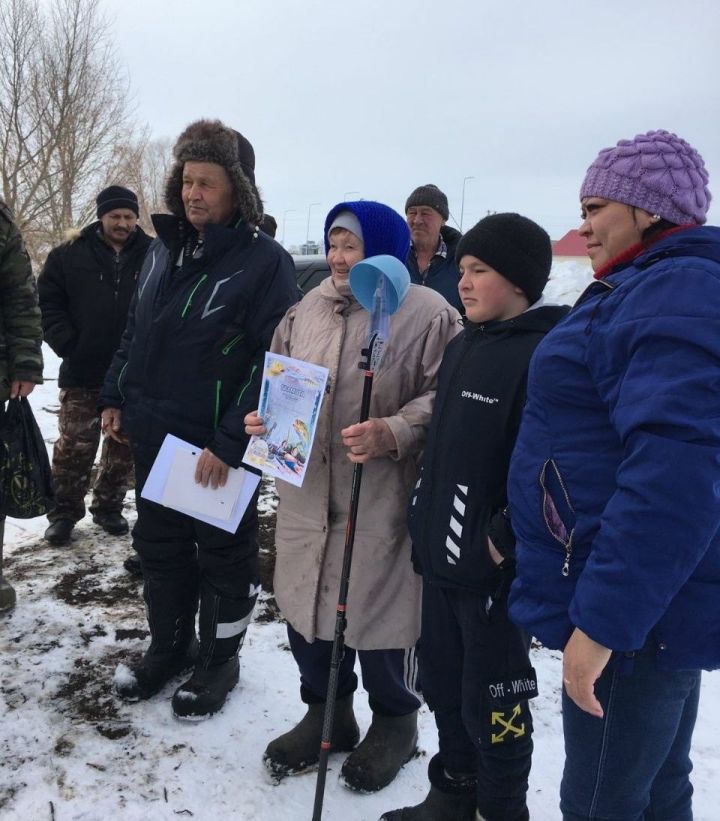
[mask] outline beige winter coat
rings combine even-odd
[[[411,564],[411,545],[406,526],[407,503],[417,478],[417,464],[430,420],[439,365],[446,345],[460,329],[458,313],[434,290],[413,284],[399,311],[390,319],[390,339],[374,379],[370,416],[386,420],[397,442],[397,454],[370,460],[364,465],[347,606],[346,643],[352,648],[366,650],[412,647],[419,637],[421,580]],[[278,480],[279,503],[276,535],[277,559],[274,584],[277,601],[285,618],[308,641],[333,639],[353,467],[339,431],[359,421],[364,376],[358,365],[368,337],[369,314],[354,300],[347,285],[336,286],[329,277],[288,312],[274,333],[272,351],[326,366],[330,371],[328,385],[304,482],[300,489]]]

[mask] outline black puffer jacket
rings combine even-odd
[[[57,247],[50,252],[38,280],[39,296],[45,340],[63,361],[59,372],[59,387],[97,388],[101,386],[124,329],[138,274],[151,238],[138,227],[118,254],[104,241],[100,232],[100,222],[95,222],[83,230],[76,238]]]
[[[488,528],[492,517],[500,516],[507,503],[506,486],[509,463],[525,402],[527,371],[532,353],[543,337],[570,310],[565,306],[543,306],[526,312],[510,320],[494,322],[479,327],[468,322],[464,331],[448,344],[440,368],[436,398],[418,485],[409,509],[409,527],[413,542],[414,562],[426,580],[441,586],[468,589],[488,595],[494,593],[501,579],[487,548]]]
[[[188,227],[186,221],[170,215],[157,215],[152,219],[159,235],[148,251],[139,279],[137,293],[129,314],[127,327],[107,375],[101,397],[101,406],[123,408],[123,429],[130,434],[135,445],[155,450],[169,432],[200,447],[207,447],[233,468],[239,466],[247,442],[243,421],[245,414],[257,407],[264,353],[269,347],[275,327],[298,296],[292,259],[277,242],[241,221],[234,227],[210,225],[205,228],[203,254],[199,258],[185,257],[181,268],[176,267]]]

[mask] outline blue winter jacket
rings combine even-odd
[[[539,345],[530,366],[527,403],[510,469],[508,495],[517,544],[517,577],[511,590],[510,611],[514,620],[552,649],[563,649],[575,625],[601,644],[618,652],[641,649],[650,637],[656,642],[658,666],[667,669],[714,669],[720,667],[720,227],[697,227],[669,234],[589,288],[572,311]]]

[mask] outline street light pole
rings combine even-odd
[[[465,193],[466,181],[475,179],[474,176],[467,176],[463,178],[462,192],[461,209],[460,230],[462,233],[464,212]]]
[[[285,239],[286,217],[287,214],[296,211],[296,209],[286,209],[283,213],[282,235],[281,244],[285,247]]]
[[[321,204],[318,202],[314,202],[309,204],[308,209],[307,223],[306,238],[306,246],[305,250],[306,254],[308,253],[309,239],[310,225],[311,209],[315,206]]]

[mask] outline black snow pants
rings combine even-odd
[[[489,821],[511,821],[524,817],[532,750],[532,721],[527,698],[536,695],[535,677],[528,659],[527,637],[508,619],[506,595],[494,601],[471,591],[438,587],[425,581],[423,588],[421,637],[419,646],[420,678],[425,699],[434,714],[439,736],[439,755],[445,770],[451,775],[464,776],[476,774],[478,807],[481,815]]]
[[[145,583],[144,592],[152,641],[158,647],[177,646],[177,629],[193,636],[199,601],[199,632],[201,665],[207,668],[224,662],[236,654],[242,645],[247,627],[251,620],[258,591],[257,494],[252,500],[236,532],[230,533],[143,498],[141,492],[156,456],[155,452],[135,448],[137,522],[133,530],[133,542],[141,561]]]

